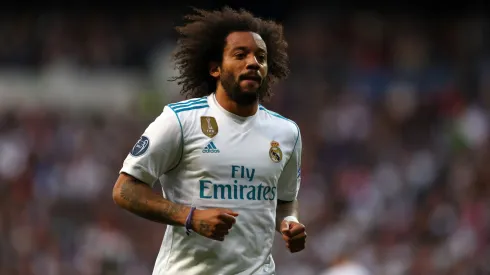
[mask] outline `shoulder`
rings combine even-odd
[[[194,120],[194,118],[199,116],[206,112],[209,107],[208,100],[208,96],[204,96],[206,97],[196,98],[190,99],[168,104],[164,108],[168,110],[173,113],[181,124],[185,123],[185,121],[190,120]]]
[[[274,127],[285,134],[290,134],[296,140],[299,138],[300,134],[300,129],[296,122],[276,112],[270,110],[261,105],[259,105],[259,111],[263,117],[265,117],[268,121],[269,119],[274,126]]]
[[[185,129],[193,128],[199,119],[199,117],[203,116],[209,109],[208,96],[203,97],[191,99],[168,104],[164,108],[165,110],[172,114],[172,116],[176,117],[181,129],[183,134],[188,131]]]
[[[196,98],[190,99],[168,104],[165,106],[167,107],[175,113],[178,117],[191,115],[194,114],[200,110],[204,110],[208,108],[209,108],[208,100],[208,96],[204,96],[206,97]]]

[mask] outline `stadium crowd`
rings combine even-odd
[[[360,264],[376,275],[465,274],[490,274],[490,168],[489,116],[490,98],[489,20],[476,15],[435,19],[370,13],[328,14],[306,12],[292,15],[284,23],[290,46],[292,76],[285,82],[277,85],[273,101],[264,105],[297,122],[302,130],[304,152],[300,195],[301,219],[308,231],[307,248],[299,254],[289,254],[278,237],[273,250],[278,274],[317,275],[340,262],[350,261]],[[2,106],[0,110],[0,274],[11,275],[73,275],[150,274],[166,227],[136,217],[117,208],[112,201],[111,192],[123,160],[138,137],[152,119],[129,110],[123,113],[101,112],[68,113],[59,109]],[[66,16],[54,14],[1,17],[0,66],[5,69],[18,67],[41,71],[56,64],[67,63],[85,70],[110,69],[137,69],[155,76],[155,51],[171,48],[174,41],[169,17],[159,13],[121,19],[108,16]],[[169,94],[167,101],[179,100],[176,91],[163,91]]]

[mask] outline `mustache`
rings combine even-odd
[[[260,83],[262,83],[263,78],[258,74],[256,73],[248,73],[239,76],[239,81],[246,80],[251,80],[256,81]]]

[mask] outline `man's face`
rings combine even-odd
[[[257,100],[259,94],[264,93],[267,87],[266,83],[267,67],[267,53],[266,44],[258,34],[251,32],[234,32],[229,34],[226,39],[226,43],[223,54],[223,59],[220,68],[219,79],[222,85],[229,97],[240,105],[247,105],[254,104]]]

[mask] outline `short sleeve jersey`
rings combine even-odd
[[[151,186],[158,181],[161,185],[164,197],[173,202],[203,209],[219,207],[231,209],[239,213],[237,221],[223,242],[215,241],[196,234],[186,235],[184,227],[168,226],[154,268],[153,275],[182,274],[274,274],[275,266],[271,253],[275,230],[275,221],[277,200],[292,201],[296,199],[300,185],[302,144],[299,128],[294,122],[259,105],[258,111],[251,117],[240,117],[229,112],[222,108],[213,94],[205,97],[187,100],[165,106],[162,113],[148,126],[124,161],[121,172],[129,174]]]

